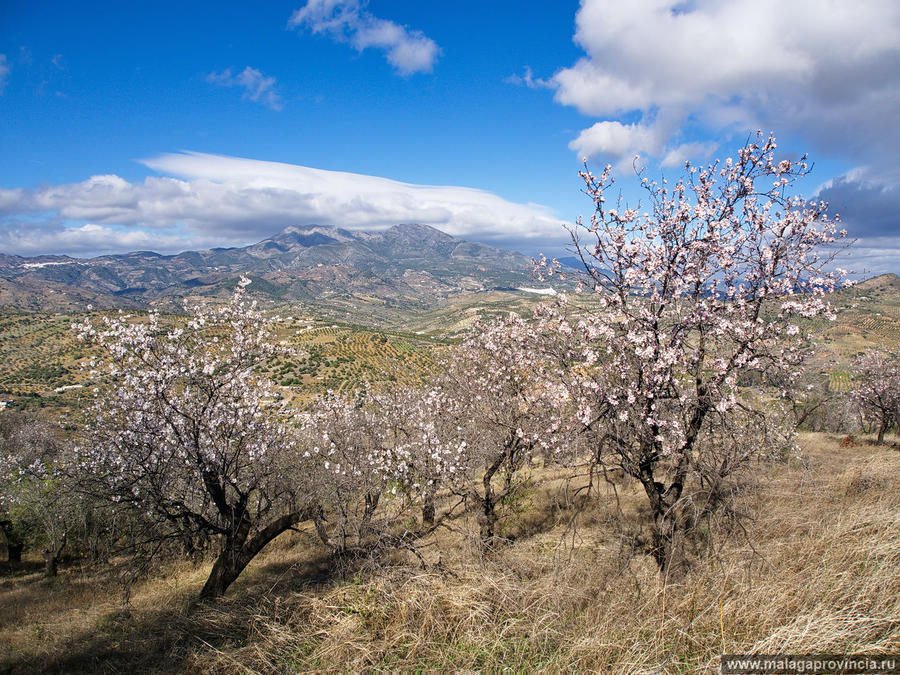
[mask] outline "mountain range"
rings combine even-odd
[[[82,311],[88,303],[97,308],[180,306],[182,298],[193,295],[226,296],[241,274],[254,278],[253,291],[277,302],[326,302],[330,300],[375,298],[380,302],[407,308],[424,307],[455,294],[534,286],[531,259],[521,254],[463,240],[426,225],[402,224],[377,232],[352,231],[325,225],[289,227],[274,236],[249,246],[192,251],[167,256],[147,251],[82,259],[65,256],[24,257],[0,253],[0,306],[29,311]]]

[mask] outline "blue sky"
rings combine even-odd
[[[0,7],[0,250],[18,254],[63,253],[82,255],[140,249],[164,251],[252,243],[291,224],[326,223],[364,229],[411,221],[427,222],[454,234],[532,253],[564,249],[563,224],[590,210],[576,177],[584,155],[597,168],[610,161],[626,177],[634,154],[640,154],[651,171],[675,174],[684,159],[703,160],[733,152],[751,129],[774,130],[787,153],[809,152],[817,165],[805,191],[830,199],[858,241],[853,265],[872,272],[900,270],[900,195],[900,6],[895,2],[745,0],[528,2],[426,2],[339,0],[204,3],[5,0]],[[627,197],[633,182],[621,181]]]

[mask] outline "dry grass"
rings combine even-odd
[[[464,670],[509,668],[617,672],[717,672],[719,653],[753,651],[900,652],[900,452],[864,444],[840,448],[840,437],[808,435],[801,439],[809,461],[766,467],[752,499],[759,516],[748,526],[749,539],[730,539],[716,558],[703,562],[677,582],[661,579],[645,557],[635,556],[624,565],[618,541],[607,523],[608,506],[600,503],[583,513],[575,535],[562,524],[572,512],[556,509],[558,483],[547,481],[526,497],[530,504],[507,526],[517,540],[488,558],[477,556],[458,536],[444,533],[426,569],[408,564],[341,579],[328,579],[318,553],[295,540],[279,542],[239,580],[226,599],[212,606],[192,606],[190,599],[202,582],[204,569],[177,567],[137,588],[126,611],[114,586],[71,569],[53,586],[28,576],[0,579],[0,670],[114,671],[281,672],[366,668]],[[628,486],[623,486],[623,507],[637,519]]]

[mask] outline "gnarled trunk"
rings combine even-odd
[[[879,445],[883,444],[885,434],[891,426],[892,418],[888,415],[883,415],[880,422],[877,435],[876,443]]]
[[[484,548],[493,543],[495,536],[495,528],[497,520],[496,507],[498,499],[495,495],[492,482],[494,477],[502,465],[508,454],[508,450],[499,455],[493,463],[487,467],[482,477],[483,495],[476,495],[480,506],[477,518],[479,526],[480,543]]]
[[[249,519],[244,518],[226,539],[222,551],[215,561],[209,576],[200,594],[200,599],[214,599],[222,596],[243,571],[252,559],[272,540],[298,523],[313,518],[314,509],[309,508],[285,515],[273,521],[251,538],[249,537],[250,527]]]
[[[243,544],[232,540],[226,542],[222,551],[215,562],[208,578],[200,594],[201,599],[213,599],[222,596],[249,563],[250,559],[243,551]]]
[[[486,496],[482,501],[481,508],[477,518],[479,529],[480,541],[482,545],[486,547],[493,543],[496,535],[495,531],[497,520],[498,520],[495,509],[496,501]]]
[[[7,545],[8,562],[13,563],[21,563],[21,559],[24,548],[24,544],[20,542],[12,543],[14,542],[7,541],[6,547]]]
[[[380,500],[380,495],[376,492],[365,496],[364,503],[365,501],[363,517],[359,530],[360,544],[362,540],[374,533],[372,525],[372,520],[378,507]]]
[[[424,498],[422,510],[422,520],[424,525],[429,526],[434,525],[436,516],[435,497],[435,492],[433,487],[429,487],[426,491]]]
[[[681,496],[685,484],[687,467],[686,460],[682,459],[676,466],[671,484],[667,487],[655,479],[653,459],[648,459],[656,456],[655,447],[645,447],[642,452],[643,457],[648,458],[639,465],[638,477],[648,497],[653,518],[649,553],[654,558],[660,572],[666,572],[673,560],[675,552],[675,542],[679,527],[678,510],[676,506]]]
[[[21,562],[21,556],[25,546],[24,542],[18,537],[13,524],[11,520],[0,520],[0,530],[6,543],[8,559],[9,563],[17,563]]]
[[[48,546],[42,553],[44,560],[44,578],[50,578],[56,577],[58,573],[58,561],[60,556],[66,545],[67,537],[64,535],[60,544],[55,547],[51,542]]]

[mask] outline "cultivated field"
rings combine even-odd
[[[267,373],[283,390],[286,398],[306,400],[327,390],[344,391],[355,389],[365,383],[401,382],[408,383],[416,381],[433,366],[436,349],[447,343],[445,339],[399,330],[376,330],[351,324],[326,323],[311,317],[291,318],[277,325],[277,336],[280,342],[296,350],[297,357],[280,356],[268,365]],[[79,340],[71,327],[73,322],[82,320],[85,316],[42,314],[0,314],[0,400],[9,400],[11,407],[25,409],[48,408],[59,412],[78,409],[94,384],[86,366],[96,350]],[[181,319],[175,316],[164,316],[163,320],[175,325]],[[142,313],[134,312],[135,320],[140,320]]]
[[[309,354],[308,358],[280,359],[271,365],[270,373],[276,383],[284,387],[286,396],[305,399],[327,390],[346,391],[366,382],[413,382],[433,366],[435,349],[459,336],[478,319],[486,320],[512,312],[529,317],[537,303],[548,299],[544,297],[499,291],[461,296],[426,311],[407,312],[395,311],[389,323],[376,314],[353,312],[354,319],[362,323],[347,323],[311,313],[279,325],[279,340]],[[91,349],[77,340],[70,326],[83,315],[0,313],[0,400],[11,400],[15,407],[71,407],[85,395],[80,386],[88,384],[81,366]],[[873,347],[900,348],[900,278],[884,274],[833,296],[838,318],[833,323],[819,318],[808,327],[815,337],[816,349],[807,369],[825,375],[833,392],[846,392],[850,386],[850,363],[858,354]],[[591,296],[572,296],[572,303],[591,305]],[[297,314],[290,308],[280,308],[283,315]]]

